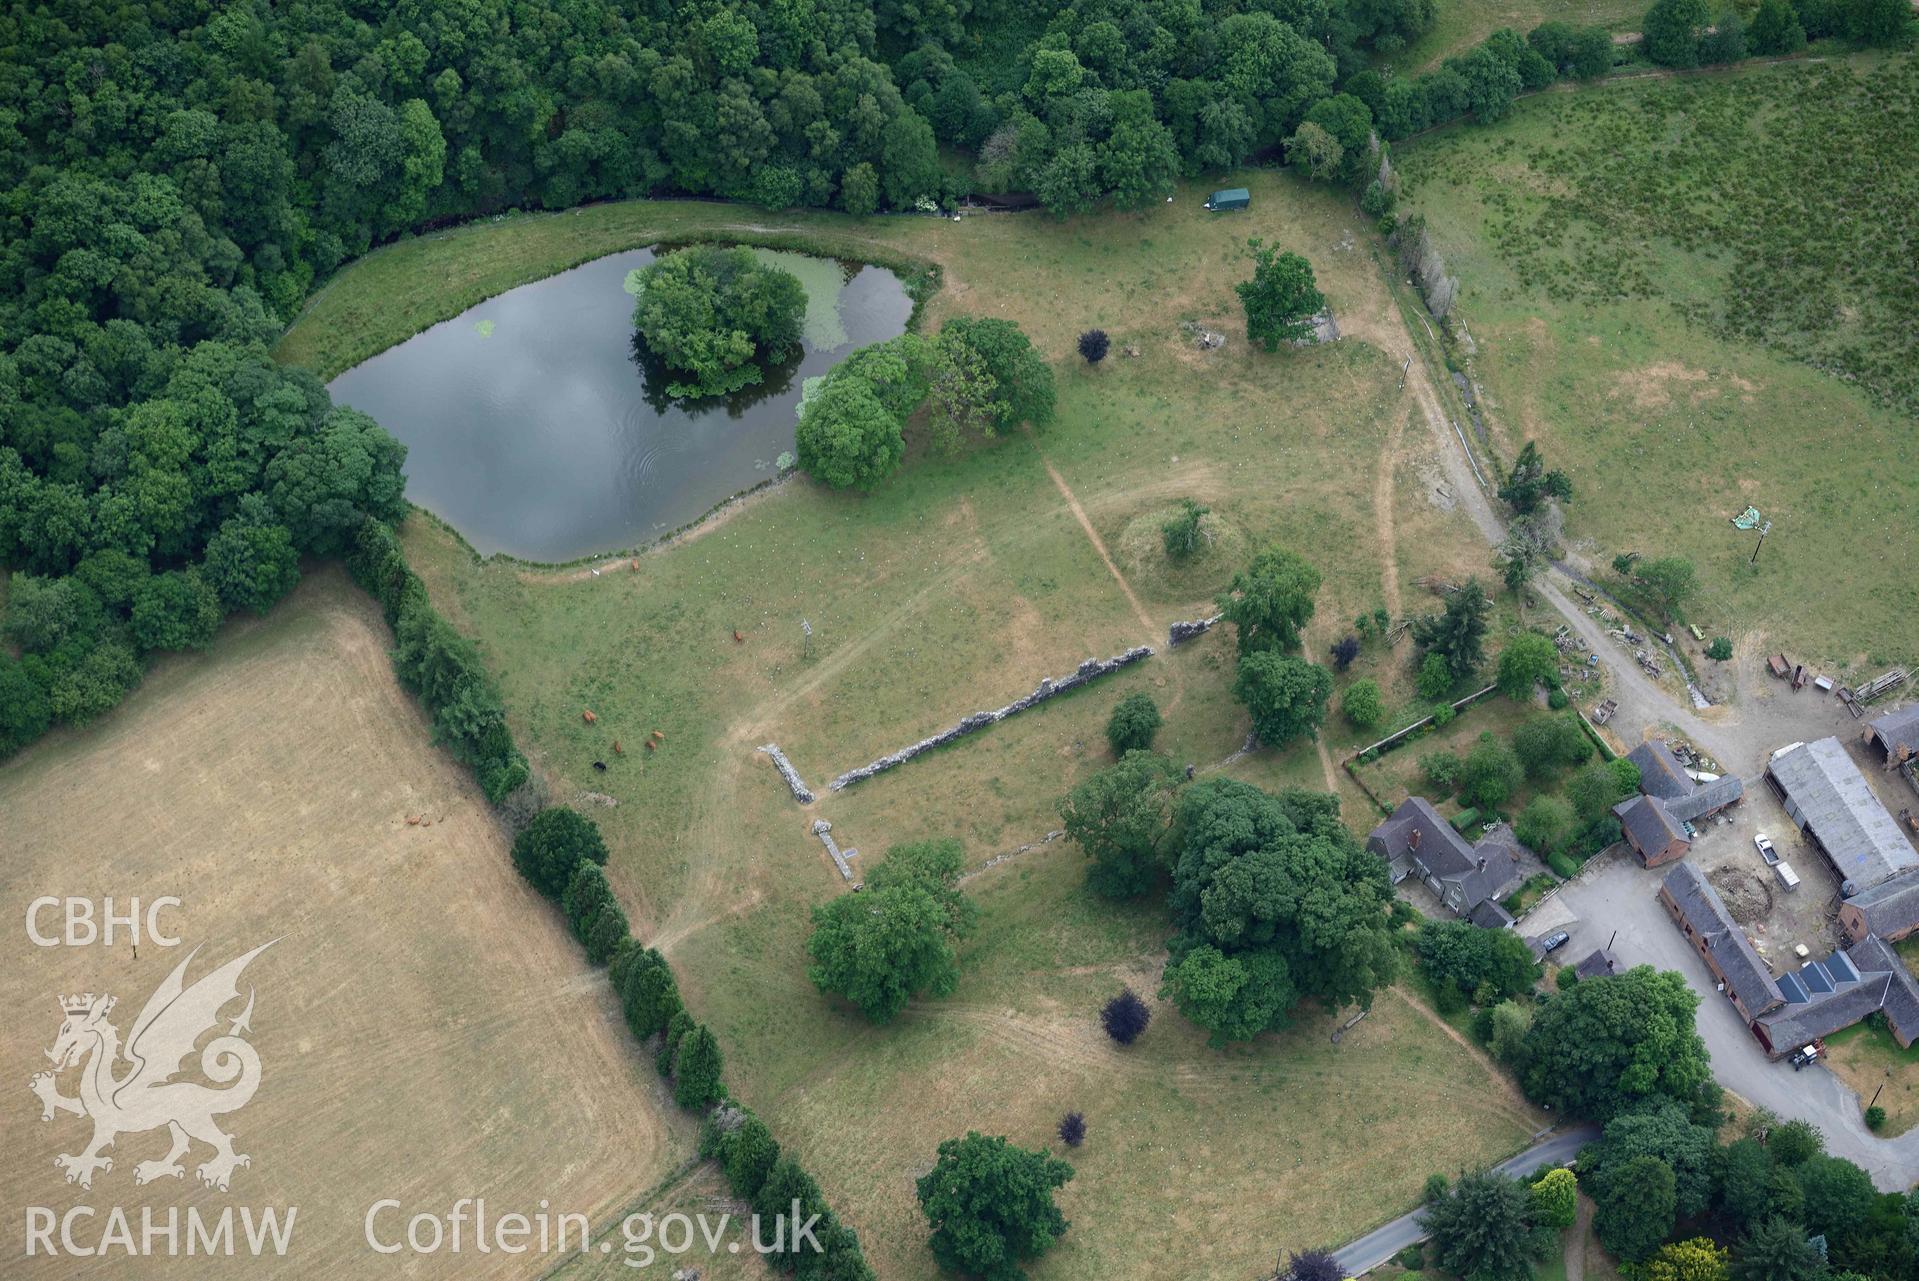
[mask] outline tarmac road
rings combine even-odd
[[[1421,1211],[1415,1210],[1384,1225],[1335,1252],[1334,1257],[1350,1276],[1359,1276],[1386,1263],[1407,1247],[1426,1239],[1427,1234],[1419,1223]],[[1582,1147],[1600,1137],[1599,1127],[1582,1125],[1552,1135],[1540,1143],[1494,1167],[1497,1172],[1523,1177],[1547,1168],[1571,1164]]]

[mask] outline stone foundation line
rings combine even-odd
[[[923,753],[977,731],[1076,687],[1152,656],[1155,651],[1149,646],[1138,646],[1107,660],[1089,659],[1081,663],[1073,674],[1057,679],[1044,679],[1032,693],[1002,708],[974,713],[947,730],[836,777],[828,787],[834,791],[898,766]]]
[[[858,856],[858,849],[851,848],[841,851],[831,834],[831,824],[823,820],[815,820],[812,830],[822,841],[844,880],[851,882],[854,878],[847,860]]]

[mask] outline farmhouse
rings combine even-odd
[[[1833,865],[1842,883],[1841,896],[1849,899],[1900,874],[1919,869],[1919,853],[1903,835],[1837,737],[1829,737],[1812,743],[1796,745],[1772,757],[1765,775],[1792,820]]]
[[[1883,759],[1888,770],[1919,757],[1919,702],[1907,707],[1881,716],[1868,723],[1864,733],[1864,742]]]
[[[1873,935],[1775,978],[1704,875],[1690,863],[1680,863],[1667,874],[1659,893],[1660,901],[1769,1056],[1781,1057],[1883,1010],[1900,1045],[1909,1047],[1919,1035],[1919,984],[1885,941]]]
[[[1390,818],[1368,834],[1367,849],[1387,860],[1395,886],[1414,873],[1455,913],[1485,927],[1510,926],[1513,919],[1498,902],[1520,880],[1521,845],[1504,824],[1475,845],[1466,842],[1425,798],[1413,797],[1403,802]]]
[[[1743,783],[1735,775],[1699,782],[1692,779],[1664,741],[1650,740],[1626,756],[1639,768],[1641,794],[1613,807],[1626,839],[1644,866],[1655,867],[1682,858],[1692,840],[1684,824],[1710,815],[1738,801],[1743,795]]]

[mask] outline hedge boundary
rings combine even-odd
[[[672,1084],[678,1106],[704,1116],[698,1155],[718,1161],[732,1191],[763,1217],[794,1212],[818,1216],[818,1252],[803,1252],[789,1233],[786,1248],[763,1256],[771,1267],[805,1277],[828,1275],[846,1281],[874,1281],[856,1233],[828,1205],[817,1183],[774,1139],[768,1127],[729,1091],[723,1080],[723,1055],[715,1035],[687,1011],[671,967],[662,954],[632,938],[630,927],[601,870],[608,853],[594,820],[564,806],[544,806],[531,813],[516,835],[512,856],[519,871],[547,900],[556,902],[591,963],[606,967],[630,1031],[654,1052],[655,1069]],[[507,726],[503,702],[474,645],[433,609],[423,582],[408,564],[394,528],[371,517],[361,524],[345,562],[353,580],[379,603],[396,641],[391,656],[402,684],[420,700],[433,720],[434,740],[470,768],[502,820],[512,825],[509,806],[530,787],[530,771]]]

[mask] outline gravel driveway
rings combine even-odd
[[[1696,1025],[1711,1055],[1714,1076],[1726,1089],[1785,1118],[1807,1120],[1825,1132],[1828,1151],[1861,1165],[1882,1191],[1904,1191],[1919,1182],[1919,1129],[1891,1141],[1877,1138],[1864,1128],[1860,1099],[1822,1065],[1796,1072],[1784,1062],[1769,1062],[1731,1003],[1716,991],[1708,971],[1670,921],[1655,897],[1664,869],[1643,869],[1620,847],[1615,847],[1604,865],[1562,889],[1549,916],[1528,917],[1520,927],[1529,940],[1554,929],[1568,929],[1573,939],[1556,956],[1571,963],[1608,944],[1623,968],[1643,964],[1680,973],[1701,997]]]

